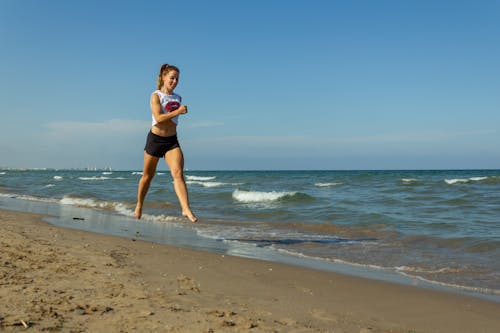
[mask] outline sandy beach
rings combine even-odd
[[[268,262],[177,248],[133,239],[122,238],[53,226],[42,221],[39,215],[0,210],[0,331],[123,332],[353,332],[357,333],[378,332],[500,332],[500,304],[477,298],[319,271]]]

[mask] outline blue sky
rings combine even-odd
[[[154,89],[158,70],[162,63],[176,64],[181,70],[180,82],[176,90],[189,106],[189,113],[181,117],[178,132],[189,169],[397,169],[500,168],[500,1],[294,1],[261,0],[245,1],[36,1],[0,0],[0,166],[69,168],[92,166],[110,166],[115,169],[141,169],[144,143],[150,124],[149,96]]]

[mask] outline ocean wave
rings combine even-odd
[[[79,198],[67,196],[65,196],[61,199],[60,199],[59,203],[66,205],[71,205],[81,207],[91,208],[110,209],[114,209],[117,203],[110,202],[104,201],[98,201],[94,199],[90,198]]]
[[[492,176],[488,177],[486,177],[487,179],[481,181],[488,184],[496,184],[500,183],[500,176]]]
[[[281,237],[277,238],[252,238],[248,239],[232,238],[227,238],[223,240],[230,241],[238,241],[240,242],[256,244],[257,247],[265,247],[278,245],[289,246],[304,244],[336,245],[344,244],[353,244],[363,242],[373,242],[377,239],[351,239],[336,237],[318,237],[314,235],[304,235],[299,238],[285,238]]]
[[[125,203],[120,202],[106,201],[100,201],[96,199],[90,198],[81,198],[68,196],[64,196],[63,198],[59,200],[59,204],[75,206],[85,208],[99,209],[111,211],[114,211],[122,215],[129,216],[134,216],[134,211],[128,207]]]
[[[129,217],[135,217],[133,208],[129,205],[122,202],[106,201],[101,201],[91,198],[80,198],[68,196],[64,196],[59,202],[61,204],[81,207],[83,208],[100,209],[104,210],[113,211],[121,215]],[[143,214],[141,219],[146,221],[161,222],[176,222],[183,221],[183,219],[179,217],[166,215],[162,214],[161,215]]]
[[[49,198],[37,197],[29,195],[25,195],[9,193],[0,193],[0,197],[10,198],[23,200],[40,202],[49,203],[57,203],[60,201],[57,199],[53,198]]]
[[[431,269],[420,267],[400,266],[396,266],[398,267],[394,267],[396,271],[401,272],[421,273],[432,274],[457,274],[463,271],[459,268],[446,267],[435,269]]]
[[[444,181],[448,184],[450,185],[460,183],[467,183],[470,181],[467,179],[445,179]]]
[[[386,271],[391,270],[391,268],[378,265],[374,264],[370,264],[360,263],[331,257],[329,258],[307,255],[303,253],[298,251],[280,248],[275,248],[271,247],[271,249],[278,251],[278,252],[301,258],[317,260],[318,261],[324,261],[339,264],[351,266],[356,267],[367,268],[377,270],[382,270]]]
[[[469,178],[471,181],[480,181],[488,179],[490,177],[473,177]]]
[[[135,175],[143,175],[143,172],[133,172],[130,174]]]
[[[54,178],[52,179],[57,180],[63,180],[63,177],[61,176],[56,176],[58,175],[52,177]]]
[[[110,177],[106,177],[100,176],[101,177],[94,176],[92,177],[78,177],[78,179],[86,181],[104,180],[106,180],[110,179]]]
[[[186,180],[186,184],[191,185],[199,185],[203,187],[215,187],[234,186],[239,186],[243,184],[244,183],[231,183],[217,182],[197,181],[192,180],[188,180],[187,182]]]
[[[490,182],[495,183],[500,182],[500,177],[494,176],[489,177],[483,176],[481,177],[460,178],[452,179],[447,179],[443,180],[448,184],[451,185],[463,183],[478,182]]]
[[[412,178],[402,178],[401,181],[402,182],[405,184],[419,183],[418,179]]]
[[[315,183],[314,185],[317,187],[333,187],[338,186],[344,184],[340,182],[334,182],[332,183]]]
[[[141,220],[151,221],[156,222],[182,222],[186,219],[180,217],[167,215],[162,214],[160,215],[143,214],[141,218]],[[133,213],[132,211],[132,215],[133,217]]]
[[[233,192],[232,196],[234,200],[245,203],[256,203],[275,202],[288,197],[292,197],[298,194],[298,192],[278,192],[274,191],[270,192],[250,191],[240,190],[238,189]]]
[[[102,201],[98,201],[94,199],[90,198],[80,198],[65,196],[61,199],[54,198],[38,197],[29,195],[25,195],[8,193],[0,193],[0,197],[12,198],[17,199],[31,201],[50,203],[55,203],[90,208],[111,209],[115,209],[116,207],[125,206],[123,203]],[[51,187],[56,186],[53,184],[49,184],[45,187]]]
[[[401,270],[396,270],[398,273],[409,278],[421,281],[432,285],[436,285],[448,288],[454,289],[483,294],[492,295],[500,295],[500,290],[485,287],[481,287],[469,286],[457,284],[446,282],[439,281],[426,278],[419,275],[411,274],[405,272]]]
[[[196,181],[207,181],[212,180],[216,178],[216,176],[205,176],[207,177],[199,176],[187,175],[185,176],[187,180]]]

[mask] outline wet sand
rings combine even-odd
[[[500,303],[455,294],[400,285],[268,262],[189,250],[148,242],[56,227],[41,221],[40,215],[0,210],[0,331],[123,332],[352,332],[356,333],[381,332],[500,332]]]

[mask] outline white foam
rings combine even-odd
[[[189,180],[185,182],[187,183],[185,184],[192,185],[199,185],[205,187],[214,187],[233,186],[238,186],[244,184],[242,183],[229,183],[219,182],[215,182],[197,181]]]
[[[293,196],[298,192],[277,192],[275,191],[269,192],[250,191],[238,190],[238,189],[233,192],[232,197],[237,201],[247,203],[270,202],[276,201],[288,196]]]
[[[99,201],[95,199],[91,198],[78,198],[74,197],[64,196],[59,202],[60,204],[78,206],[78,207],[93,208],[113,210],[119,213],[124,215],[129,216],[133,215],[133,212],[129,209],[128,209],[126,205],[120,202]]]
[[[161,215],[142,214],[141,219],[144,220],[158,222],[180,222],[184,220],[184,219],[175,216]],[[133,211],[132,214],[133,216]]]
[[[143,172],[133,172],[130,174],[135,175],[143,175]]]
[[[106,208],[110,206],[110,204],[109,203],[105,201],[101,202],[97,202],[96,200],[88,198],[77,198],[65,196],[60,201],[61,204],[67,205],[71,205],[83,207],[96,208]]]
[[[400,180],[404,183],[407,183],[418,182],[418,180],[413,178],[404,178]]]
[[[437,285],[444,287],[473,292],[485,294],[496,295],[500,295],[500,290],[488,288],[480,287],[467,286],[444,282],[433,280],[428,279],[418,275],[408,274],[402,271],[397,270],[398,273],[404,276],[417,280],[430,284]]]
[[[52,178],[55,180],[63,180],[63,177],[61,176],[57,176],[57,175]]]
[[[332,187],[344,184],[340,182],[334,182],[332,183],[315,183],[315,186],[318,187]]]
[[[230,239],[239,239],[238,241],[246,244],[245,240],[248,241],[255,240],[263,238],[268,239],[272,239],[276,238],[276,240],[283,239],[303,239],[307,237],[311,239],[323,239],[328,237],[321,235],[309,235],[305,236],[304,234],[296,232],[287,232],[280,230],[279,232],[271,230],[263,226],[248,226],[244,227],[240,226],[219,226],[219,227],[212,225],[209,226],[203,225],[204,229],[197,229],[197,234],[202,237],[227,241]]]
[[[199,176],[185,175],[186,179],[194,181],[207,181],[212,180],[216,178],[216,176],[209,176],[205,177]]]
[[[114,210],[119,213],[126,216],[134,216],[134,211],[133,211],[126,206],[125,204],[121,203],[115,203],[114,206]]]
[[[201,182],[201,185],[204,187],[219,187],[223,186],[230,185],[230,184],[219,182]]]
[[[124,203],[118,202],[98,201],[94,199],[90,198],[78,198],[74,197],[64,196],[59,202],[60,204],[69,205],[88,208],[92,208],[113,210],[123,215],[128,216],[133,216],[134,212],[128,208]]]
[[[442,274],[449,273],[456,274],[461,272],[461,270],[456,268],[446,267],[441,268],[437,269],[430,269],[418,267],[402,266],[398,266],[394,268],[396,271],[401,272],[423,273],[434,274]]]
[[[109,177],[105,177],[101,176],[100,177],[94,176],[92,177],[80,177],[77,179],[88,181],[105,180],[111,179]]]
[[[90,198],[78,198],[66,196],[59,201],[60,204],[69,205],[87,208],[104,209],[113,210],[121,215],[130,217],[134,217],[134,211],[127,206],[126,204],[119,202],[98,201],[94,199]],[[182,221],[183,219],[174,216],[162,215],[157,215],[143,214],[141,218],[143,220],[158,222],[163,222]]]
[[[472,178],[464,179],[445,179],[445,181],[446,183],[451,185],[459,183],[468,183],[472,181],[481,181],[486,180],[490,177],[470,177]]]
[[[0,175],[5,175],[7,173],[5,172],[0,172]]]
[[[21,195],[5,193],[0,193],[0,197],[13,198],[23,200],[34,201],[38,202],[55,203],[60,202],[57,200],[58,199],[37,197],[28,195]]]
[[[113,172],[102,172],[103,175],[109,175],[113,174]]]
[[[446,183],[451,185],[459,183],[465,183],[469,182],[469,179],[445,179],[445,181]]]
[[[334,263],[339,264],[351,266],[355,267],[368,268],[376,270],[382,270],[386,271],[391,270],[390,268],[373,264],[365,264],[348,261],[341,259],[335,258],[329,257],[331,258],[320,257],[307,255],[302,253],[303,252],[298,252],[281,248],[273,248],[273,250],[293,256],[301,258],[311,259],[321,261],[325,261]]]
[[[480,181],[488,179],[488,177],[473,177],[469,179],[472,181]]]

